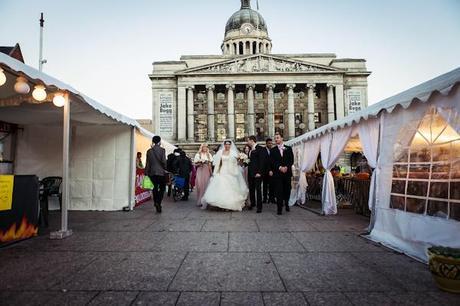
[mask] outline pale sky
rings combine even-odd
[[[240,0],[59,0],[0,0],[0,45],[13,45],[20,42],[26,63],[38,67],[39,18],[40,12],[45,12],[45,43],[44,54],[48,62],[44,67],[45,72],[65,82],[111,108],[134,118],[151,118],[151,85],[147,75],[151,72],[153,61],[178,60],[183,54],[221,54],[220,46],[223,38],[226,21],[240,6]],[[273,53],[335,53],[340,58],[364,58],[372,74],[369,79],[369,103],[371,104],[460,66],[460,0],[283,0],[259,0],[260,10],[268,25],[269,34],[273,41]]]

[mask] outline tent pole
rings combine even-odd
[[[68,217],[69,195],[69,159],[70,137],[70,102],[68,92],[65,95],[65,102],[63,112],[63,170],[62,193],[62,198],[61,221],[61,228],[59,231],[50,233],[50,239],[63,239],[68,237],[72,235],[72,230],[68,230]]]
[[[137,128],[133,126],[131,129],[131,133],[130,154],[130,169],[129,174],[130,172],[129,183],[129,201],[128,203],[130,211],[134,209],[135,199],[134,201],[135,196],[136,180],[136,166],[135,157],[137,153],[135,150],[135,130]]]

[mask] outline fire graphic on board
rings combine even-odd
[[[7,242],[16,240],[21,239],[29,238],[37,235],[38,233],[38,227],[34,225],[29,223],[26,217],[23,217],[22,221],[18,228],[16,223],[13,224],[9,229],[4,232],[0,230],[0,242]]]

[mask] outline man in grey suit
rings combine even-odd
[[[161,142],[161,136],[155,136],[151,139],[154,145],[147,151],[146,157],[146,161],[145,174],[149,176],[154,185],[153,194],[154,203],[157,213],[161,213],[162,209],[161,205],[163,198],[166,186],[166,158],[165,149],[160,146]]]

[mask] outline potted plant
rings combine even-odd
[[[435,281],[440,289],[450,292],[455,293],[460,293],[460,249],[456,248],[452,248],[437,246],[435,246],[428,249],[429,267]]]

